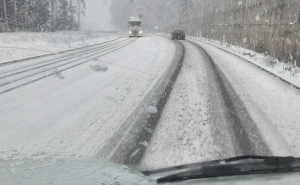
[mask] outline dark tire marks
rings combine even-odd
[[[115,47],[108,49],[110,50],[105,50],[105,52],[104,53],[100,52],[100,54],[98,53],[94,53],[89,55],[89,57],[94,57],[83,61],[80,60],[82,60],[81,58],[74,61],[69,62],[62,64],[59,66],[52,67],[52,68],[37,72],[38,73],[31,74],[27,76],[7,82],[0,84],[0,87],[3,86],[14,83],[15,82],[20,81],[25,79],[26,81],[20,84],[18,84],[13,87],[0,91],[0,95],[1,95],[19,88],[30,84],[48,77],[52,76],[51,70],[56,68],[59,67],[74,63],[75,64],[58,70],[60,72],[62,72],[73,68],[86,63],[92,60],[95,60],[100,57],[104,56],[121,49],[134,42],[136,40],[134,40]],[[27,78],[46,72],[47,70],[49,73],[40,77],[38,77],[32,80],[27,80]]]
[[[255,124],[247,110],[244,104],[241,100],[225,76],[222,72],[217,66],[214,61],[208,53],[200,46],[192,42],[191,43],[196,47],[197,47],[202,54],[207,60],[207,61],[211,67],[212,71],[210,71],[215,77],[219,89],[215,89],[220,92],[221,96],[221,100],[224,105],[225,118],[229,132],[233,138],[232,140],[237,143],[233,143],[236,155],[271,155],[271,152],[268,146],[264,140]],[[223,141],[225,146],[227,141]]]
[[[177,45],[177,55],[171,65],[170,70],[166,72],[166,74],[161,77],[161,82],[158,87],[152,90],[147,97],[150,98],[149,102],[156,102],[156,106],[158,111],[156,114],[150,114],[145,111],[141,111],[140,108],[145,109],[145,106],[140,106],[135,110],[135,115],[129,116],[130,119],[125,121],[120,129],[116,133],[107,143],[107,145],[102,148],[97,155],[99,157],[101,156],[106,157],[107,155],[111,155],[110,160],[117,163],[135,166],[139,164],[143,157],[147,147],[148,142],[149,143],[166,104],[173,88],[173,84],[174,84],[181,69],[185,51],[184,52],[184,47],[180,44],[176,43]],[[125,134],[124,131],[130,125],[132,125],[131,129]],[[115,149],[114,145],[118,145],[119,146]]]
[[[32,60],[49,56],[58,55],[69,52],[75,51],[79,51],[83,49],[86,49],[101,45],[115,41],[116,41],[122,38],[123,37],[119,37],[119,38],[111,40],[97,44],[92,45],[84,47],[72,49],[59,52],[54,52],[56,53],[50,52],[52,53],[33,57],[31,57],[12,61],[0,63],[0,66],[4,66],[13,64],[23,62]],[[3,48],[16,49],[25,50],[29,50],[36,51],[47,52],[42,50],[29,49],[14,47],[0,47]]]

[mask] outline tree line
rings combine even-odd
[[[85,5],[85,0],[0,0],[0,32],[30,31],[33,32],[42,32],[64,30],[80,30],[80,16],[84,15]]]

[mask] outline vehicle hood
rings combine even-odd
[[[300,175],[297,171],[293,173],[285,173],[271,174],[249,175],[238,176],[226,177],[211,178],[195,180],[184,181],[180,182],[172,183],[172,185],[294,185],[299,184],[300,180]]]
[[[31,157],[17,158],[13,157],[6,159],[0,159],[0,173],[1,185],[42,185],[46,184],[57,185],[83,185],[107,184],[130,185],[153,185],[157,184],[154,179],[147,178],[138,172],[124,166],[117,165],[102,159],[96,158],[61,157],[53,156],[48,157],[36,155]],[[184,181],[172,183],[166,183],[164,184],[181,185],[194,185],[198,184],[209,185],[241,185],[259,185],[278,184],[291,185],[298,184],[300,177],[299,173],[280,173],[278,174],[248,175],[244,176],[223,177]]]
[[[139,173],[131,170],[127,167],[114,164],[101,159],[81,159],[75,158],[71,159],[67,159],[55,157],[35,157],[30,158],[16,159],[0,159],[0,173],[1,185],[20,185],[18,184],[39,185],[47,184],[56,185],[80,185],[84,184],[87,185],[104,184],[135,185],[139,184],[146,185],[154,184],[156,183],[147,179]]]

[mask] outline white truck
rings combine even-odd
[[[129,37],[142,37],[143,32],[142,29],[142,20],[137,17],[130,17],[129,20],[128,24],[129,32]]]

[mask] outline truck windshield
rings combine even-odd
[[[185,33],[181,30],[176,30],[175,33]]]
[[[141,27],[141,22],[135,22],[137,21],[133,22],[129,22],[129,27]]]

